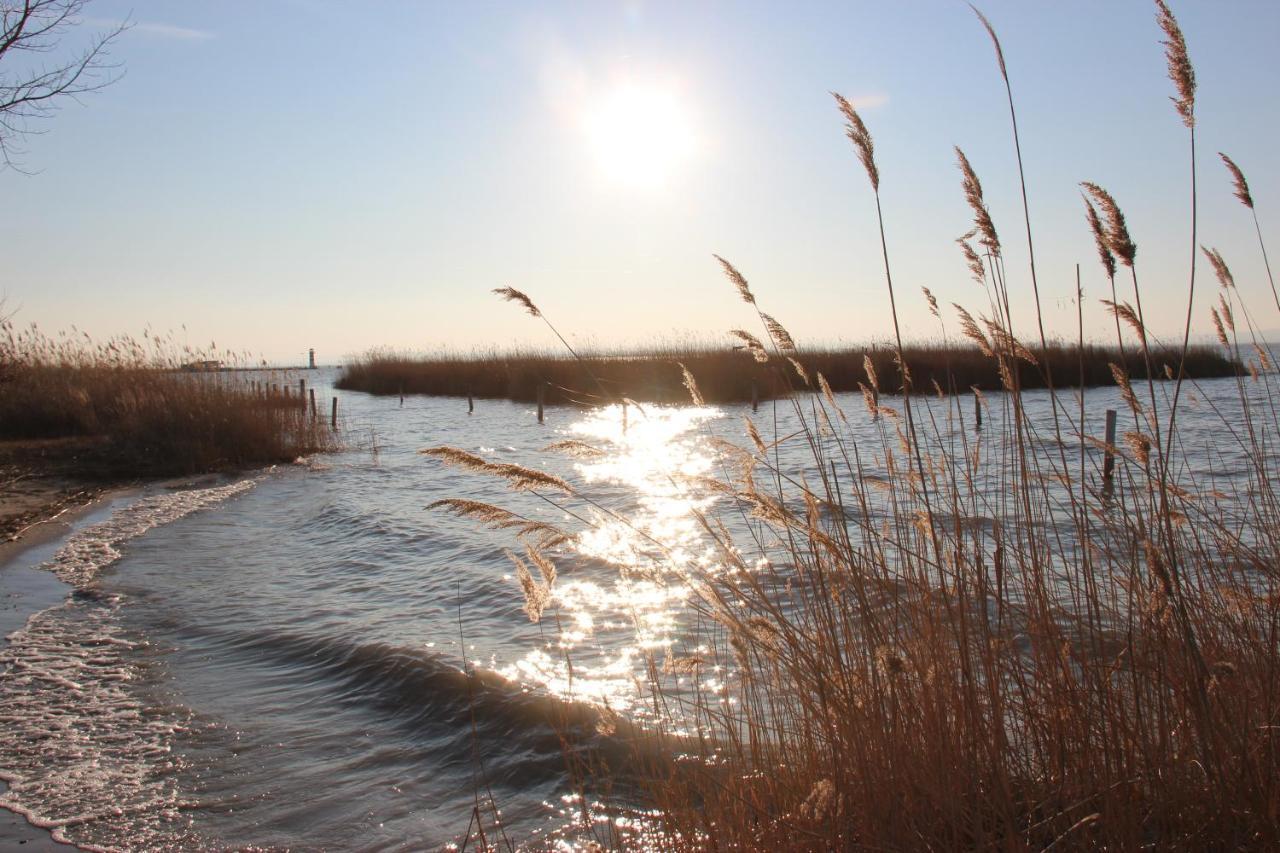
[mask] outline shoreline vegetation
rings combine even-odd
[[[812,379],[820,373],[834,392],[858,392],[884,379],[883,393],[899,393],[890,383],[899,373],[892,343],[864,347],[800,348],[786,354],[800,364],[781,375],[769,364],[756,361],[748,344],[739,349],[692,344],[661,347],[635,353],[600,352],[563,355],[553,352],[521,352],[468,355],[416,355],[376,350],[348,360],[335,387],[378,395],[417,394],[535,401],[541,384],[545,402],[595,406],[625,398],[641,402],[686,403],[689,399],[682,367],[695,377],[703,399],[709,403],[733,403],[784,396],[792,390],[817,389]],[[1116,378],[1111,365],[1119,365],[1133,381],[1146,381],[1146,361],[1138,348],[1051,343],[1034,351],[1038,365],[1020,362],[1020,389],[1046,388],[1044,364],[1059,387],[1115,386]],[[904,346],[902,353],[916,390],[946,393],[999,390],[1004,387],[998,364],[972,344],[929,343]],[[1189,346],[1182,368],[1188,380],[1236,376],[1247,372],[1243,364],[1215,345]],[[1171,378],[1182,356],[1181,347],[1153,347],[1149,355],[1155,379]]]
[[[306,409],[298,396],[270,392],[234,374],[184,370],[183,365],[210,357],[173,346],[171,341],[116,339],[101,344],[70,333],[52,339],[33,328],[18,330],[8,321],[0,324],[0,539],[14,539],[31,524],[119,485],[140,481],[239,470],[292,461],[304,455],[335,449],[337,440],[327,421]]]
[[[1141,263],[1118,201],[1102,186],[1082,180],[1082,228],[1091,231],[1102,270],[1088,285],[1114,316],[1117,346],[1131,357],[1105,365],[1120,390],[1122,435],[1110,444],[1089,439],[1082,395],[1050,393],[1051,422],[1029,416],[1024,396],[1033,373],[1046,372],[1043,384],[1061,390],[1082,365],[1057,366],[1049,359],[1013,92],[1002,46],[992,25],[978,10],[1007,94],[1014,155],[1006,166],[1022,189],[1012,241],[1029,248],[1027,266],[1008,267],[996,219],[968,157],[957,147],[958,184],[973,217],[957,243],[984,295],[979,322],[961,308],[961,331],[1004,391],[985,402],[1002,416],[981,433],[961,431],[959,397],[941,407],[921,404],[932,383],[900,339],[889,235],[904,225],[883,213],[881,177],[870,130],[849,100],[834,97],[867,182],[855,198],[867,229],[880,233],[894,339],[888,358],[863,371],[874,436],[868,440],[818,376],[822,394],[794,394],[798,348],[732,263],[719,259],[730,284],[761,321],[758,333],[734,332],[782,390],[790,435],[769,435],[768,418],[747,418],[741,444],[720,443],[716,477],[670,477],[677,498],[713,500],[694,515],[708,546],[704,555],[642,534],[622,570],[643,577],[651,564],[687,587],[694,621],[671,647],[643,651],[658,736],[685,730],[698,738],[685,754],[618,767],[584,760],[571,740],[564,745],[578,829],[604,848],[872,850],[1260,850],[1280,847],[1280,456],[1280,382],[1257,330],[1275,322],[1280,304],[1245,175],[1225,153],[1212,183],[1196,174],[1195,78],[1182,30],[1164,0],[1156,0],[1152,38],[1164,45],[1174,109],[1168,120],[1190,159],[1185,288],[1143,289]],[[530,620],[559,631],[559,580],[575,569],[574,542],[630,525],[629,512],[585,485],[445,445],[423,449],[429,461],[500,481],[550,506],[530,515],[460,496],[431,506],[510,535],[512,561]],[[1189,345],[1194,317],[1211,320],[1221,349],[1243,366],[1230,399],[1199,415],[1213,423],[1213,446],[1188,447],[1189,375],[1201,352]],[[1198,197],[1233,193],[1248,211],[1218,225],[1258,234],[1247,292],[1241,292],[1221,253],[1199,242]],[[501,795],[481,779],[463,845],[502,837]],[[1186,301],[1175,349],[1157,351],[1142,309],[1154,299]],[[719,378],[686,363],[687,400],[715,399]],[[507,286],[495,291],[566,340],[528,294]],[[1013,292],[1035,296],[1035,323],[1017,323],[1009,308]],[[609,455],[610,449],[572,440],[547,448],[574,456]],[[874,403],[876,388],[903,391],[890,407]],[[610,792],[643,790],[642,806]],[[692,699],[678,689],[681,676],[697,685]],[[1073,331],[1083,343],[1083,306]]]

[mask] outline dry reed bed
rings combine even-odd
[[[0,439],[84,438],[80,475],[113,479],[191,474],[291,461],[302,455],[334,448],[335,440],[323,419],[317,421],[294,400],[261,395],[242,376],[182,371],[180,365],[213,357],[174,347],[171,341],[116,339],[98,345],[82,335],[46,336],[34,328],[17,329],[9,321],[0,326]]]
[[[646,402],[687,402],[682,366],[695,375],[705,400],[713,404],[752,400],[753,388],[760,399],[785,395],[793,386],[806,384],[796,374],[779,383],[775,372],[752,358],[749,352],[709,346],[675,346],[631,354],[589,353],[574,356],[551,353],[497,353],[481,356],[420,356],[373,351],[349,361],[337,383],[339,388],[381,395],[420,394],[534,401],[541,384],[547,402],[593,405],[622,398]],[[935,381],[943,391],[996,390],[1002,387],[998,366],[975,345],[964,343],[918,344],[904,347],[903,356],[916,384],[931,391]],[[1131,378],[1145,379],[1146,363],[1138,350],[1087,344],[1083,347],[1058,342],[1037,353],[1061,386],[1115,385],[1111,364],[1123,365]],[[821,372],[834,392],[856,391],[868,382],[866,358],[877,375],[886,378],[886,393],[899,391],[889,380],[897,375],[894,346],[883,344],[860,349],[806,348],[789,353],[810,377]],[[1215,346],[1192,346],[1183,367],[1187,378],[1210,378],[1237,375],[1244,367]],[[1179,363],[1181,348],[1163,347],[1152,350],[1153,370],[1162,379]],[[1020,365],[1022,389],[1044,388],[1046,373]]]
[[[1280,387],[1254,329],[1280,321],[1280,297],[1267,273],[1275,305],[1247,306],[1222,255],[1197,243],[1195,171],[1191,171],[1186,324],[1175,353],[1154,353],[1143,319],[1140,265],[1119,204],[1103,187],[1085,182],[1085,223],[1094,235],[1122,359],[1107,367],[1125,400],[1115,482],[1102,482],[1096,440],[1086,436],[1082,398],[1053,394],[1051,422],[1027,416],[1022,392],[1036,384],[1070,384],[1091,366],[1052,357],[1042,323],[1015,328],[1008,307],[1015,286],[1040,299],[1036,267],[1006,269],[1002,239],[976,173],[958,148],[960,185],[974,218],[959,246],[987,297],[979,312],[961,311],[961,328],[1005,393],[988,400],[1002,415],[980,435],[954,430],[959,400],[943,415],[920,398],[932,385],[900,342],[891,256],[883,257],[895,338],[909,370],[882,361],[862,371],[869,411],[842,411],[831,394],[781,397],[804,427],[795,436],[770,436],[748,421],[747,444],[724,452],[724,477],[703,486],[722,496],[713,512],[699,517],[718,557],[710,569],[651,546],[689,584],[713,657],[737,668],[724,694],[708,691],[680,716],[702,733],[695,761],[640,761],[625,770],[571,758],[571,777],[583,794],[581,834],[611,846],[637,843],[637,836],[593,817],[627,813],[604,793],[623,778],[644,788],[651,810],[639,843],[666,849],[1062,850],[1067,849],[1275,849],[1280,846],[1280,494],[1275,448],[1280,438]],[[557,573],[572,569],[574,528],[560,532],[561,509],[544,523],[464,500],[441,506],[525,539],[529,555],[516,563],[531,618],[555,618]],[[1216,409],[1218,447],[1208,451],[1183,446],[1192,316],[1209,314],[1225,354],[1243,366],[1234,403]],[[737,334],[784,391],[801,385],[791,335],[759,307],[744,275],[721,261],[739,297],[759,311],[760,332]],[[1195,156],[1195,80],[1182,32],[1168,7],[1156,0],[1157,21],[1190,158]],[[509,480],[561,507],[588,502],[572,482],[546,481],[449,449],[435,449],[437,459]],[[883,234],[895,226],[880,213],[881,179],[870,132],[853,106],[836,95],[849,139],[868,179],[867,222]],[[1193,475],[1207,451],[1237,459],[1233,493]],[[497,846],[492,797],[481,793],[468,836]],[[1243,172],[1224,154],[1231,189],[1252,218],[1265,262],[1263,234]],[[1019,141],[1005,55],[994,30],[980,12],[1005,84],[1014,141]],[[781,465],[771,441],[798,442],[809,458],[801,470]],[[500,293],[560,334],[527,295],[506,287]],[[848,420],[875,415],[875,440],[854,441]],[[1021,236],[1033,249],[1020,152],[1010,165],[1024,184]],[[891,409],[877,405],[875,383],[908,391]],[[663,654],[654,653],[648,668],[660,694],[666,681]],[[709,383],[691,366],[690,395],[710,397]],[[669,669],[694,672],[714,661],[685,657]],[[943,365],[944,387],[971,384]],[[720,521],[738,517],[738,535]],[[1215,274],[1209,288],[1197,265]],[[596,518],[619,518],[603,505]]]

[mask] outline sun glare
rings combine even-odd
[[[613,183],[639,189],[659,188],[695,153],[696,139],[688,110],[676,91],[657,85],[629,83],[619,86],[591,104],[585,118],[585,127],[592,153],[603,176]]]

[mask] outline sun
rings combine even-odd
[[[592,155],[601,174],[611,183],[637,189],[652,189],[664,186],[695,154],[697,142],[689,109],[673,86],[628,82],[618,85],[590,103],[585,116],[584,126]]]

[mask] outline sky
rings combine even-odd
[[[0,291],[16,322],[52,331],[74,327],[96,337],[170,332],[179,343],[248,352],[274,363],[300,363],[310,347],[324,364],[372,349],[470,352],[556,345],[548,329],[489,292],[505,285],[524,290],[577,346],[615,347],[687,340],[726,341],[729,328],[758,328],[712,257],[723,254],[745,274],[762,305],[803,345],[886,341],[892,330],[873,197],[829,92],[853,99],[875,140],[888,247],[904,336],[926,341],[957,334],[953,301],[979,312],[987,303],[953,242],[973,223],[961,191],[953,146],[962,147],[977,170],[1005,248],[1017,332],[1033,338],[1032,291],[1008,108],[990,40],[966,4],[957,0],[802,2],[331,2],[327,0],[92,0],[63,45],[72,50],[120,20],[134,24],[111,48],[123,73],[115,83],[32,125],[15,169],[0,170],[0,228],[6,257]],[[1083,217],[1078,182],[1094,180],[1116,196],[1135,238],[1148,326],[1161,338],[1181,337],[1191,263],[1190,140],[1174,109],[1151,2],[985,0],[981,5],[1002,39],[1018,113],[1044,319],[1050,335],[1076,337],[1075,269],[1081,265],[1085,336],[1104,341],[1115,330],[1099,299],[1110,294]],[[1280,329],[1250,215],[1234,198],[1216,151],[1227,151],[1248,175],[1266,239],[1280,247],[1280,168],[1274,145],[1280,125],[1280,2],[1170,0],[1186,35],[1198,82],[1199,243],[1220,248],[1260,326]],[[1192,333],[1206,335],[1217,284],[1201,258]],[[942,324],[929,313],[920,287],[929,287],[944,307]]]

